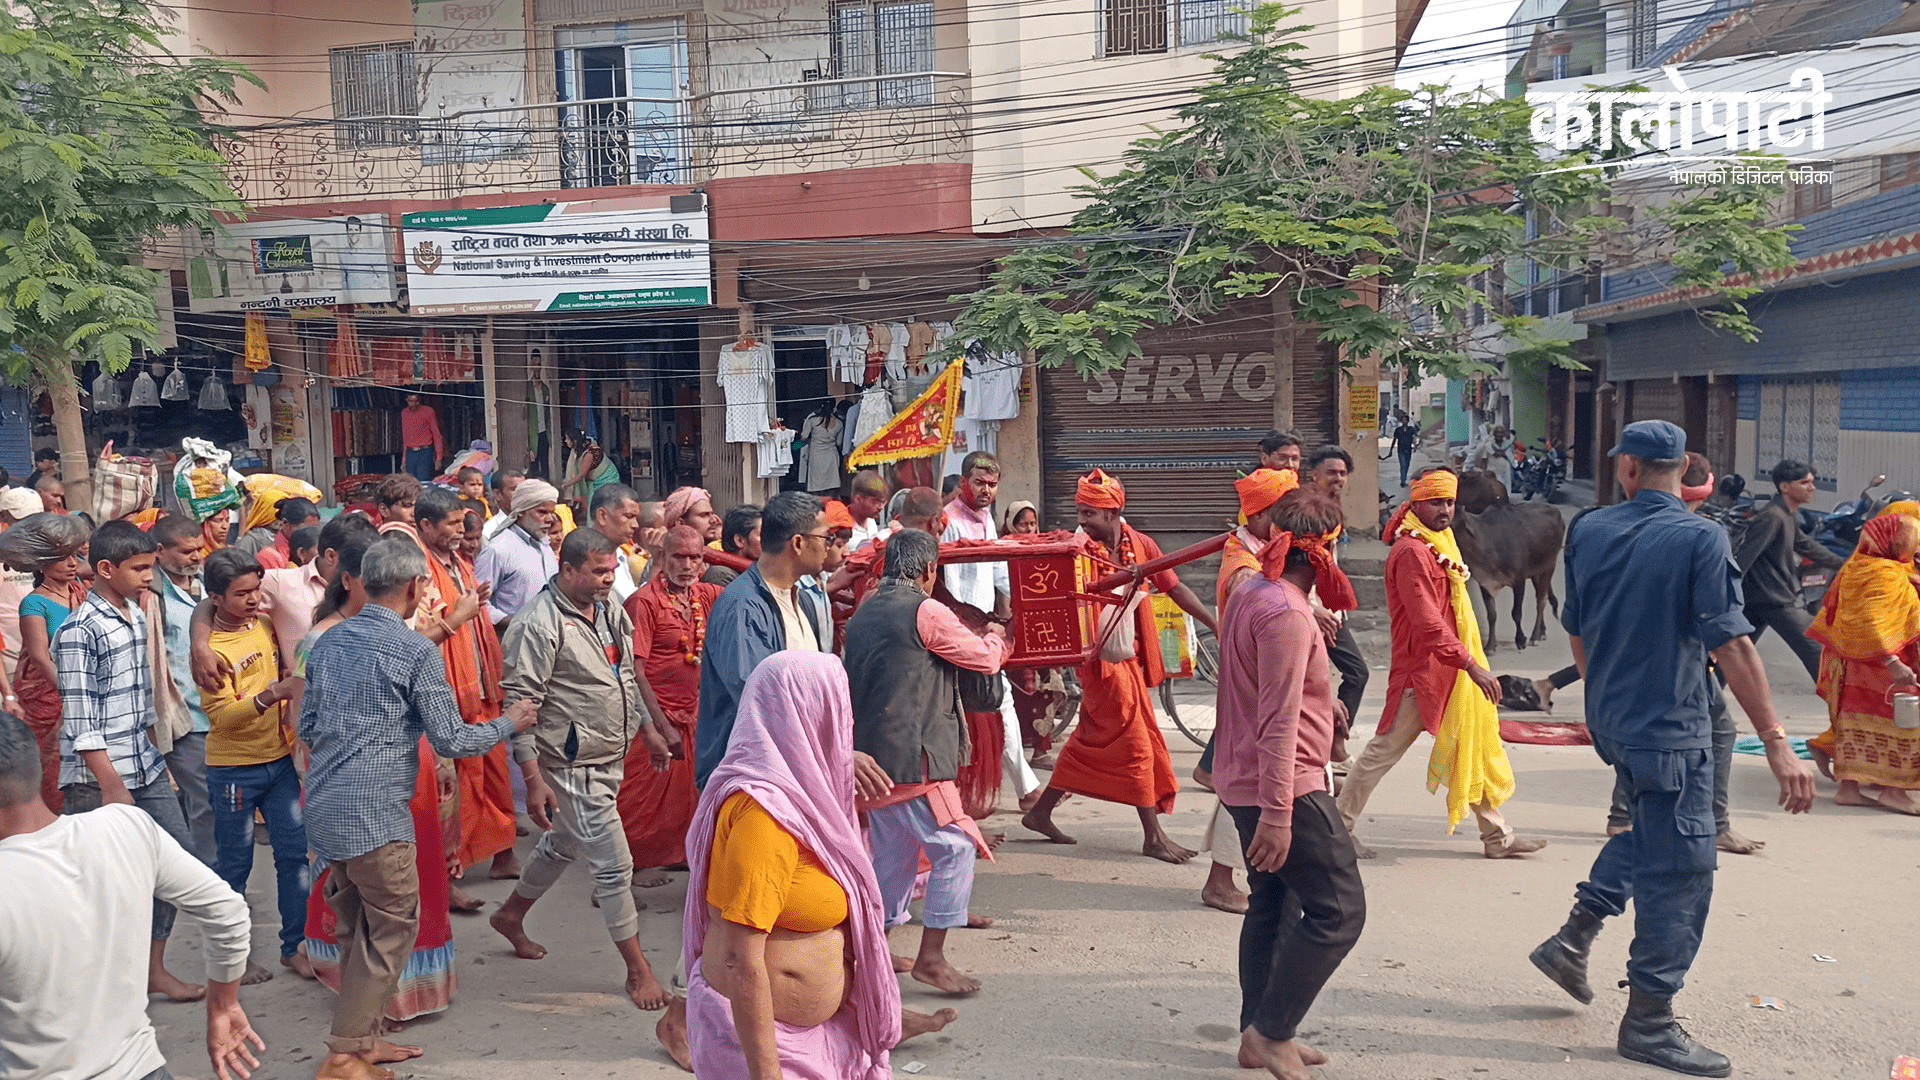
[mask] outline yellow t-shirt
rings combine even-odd
[[[846,921],[849,915],[847,892],[823,867],[822,863],[744,791],[732,794],[718,811],[709,864],[706,898],[729,921],[766,932],[777,926],[800,934],[828,930]]]
[[[228,662],[233,672],[217,690],[202,689],[202,702],[210,722],[206,751],[207,764],[221,766],[264,764],[292,754],[292,742],[284,724],[285,702],[277,703],[263,713],[256,708],[253,698],[281,678],[275,642],[268,620],[257,617],[249,629],[232,632],[214,631],[210,637],[210,648]]]

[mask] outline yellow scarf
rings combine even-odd
[[[1516,783],[1500,737],[1497,709],[1462,669],[1456,673],[1429,762],[1427,784],[1430,793],[1444,783],[1448,788],[1447,805],[1450,834],[1475,804],[1497,807],[1513,795]],[[1417,537],[1433,550],[1447,576],[1456,630],[1473,660],[1485,667],[1485,655],[1467,587],[1469,574],[1451,531],[1433,532],[1412,513],[1407,513],[1400,527],[1399,534]]]

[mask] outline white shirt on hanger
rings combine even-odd
[[[725,441],[732,443],[754,443],[768,427],[773,396],[773,358],[771,346],[763,341],[749,345],[731,344],[721,347],[716,378],[725,399]]]

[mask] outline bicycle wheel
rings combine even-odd
[[[1174,691],[1176,680],[1170,679],[1161,684],[1159,691],[1160,704],[1177,729],[1195,745],[1204,748],[1212,736],[1215,714],[1214,704],[1190,700],[1183,706],[1178,703]]]

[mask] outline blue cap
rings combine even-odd
[[[1610,457],[1624,453],[1639,458],[1666,460],[1683,458],[1686,453],[1686,433],[1681,427],[1664,420],[1646,420],[1632,423],[1623,428],[1618,445],[1608,452]]]

